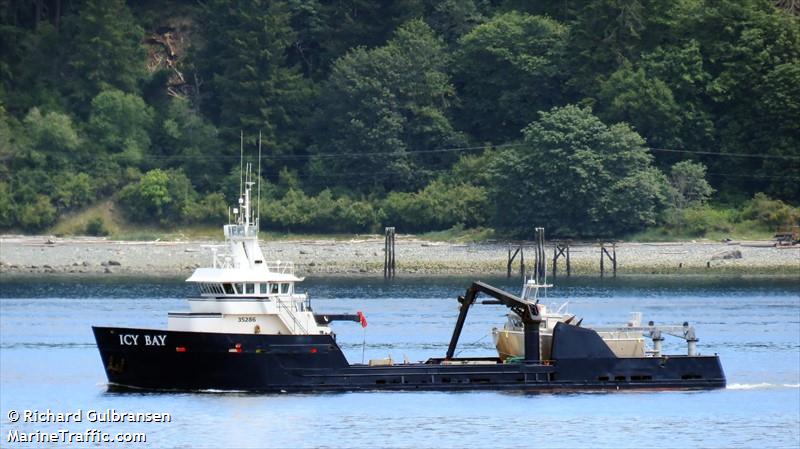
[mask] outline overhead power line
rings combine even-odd
[[[649,150],[659,152],[667,152],[682,153],[708,155],[726,157],[745,157],[756,158],[771,159],[794,160],[800,161],[800,156],[780,155],[759,154],[745,153],[736,153],[718,152],[694,150],[673,149],[648,147]]]
[[[496,145],[490,144],[462,147],[416,150],[405,150],[400,152],[390,151],[331,153],[327,152],[300,154],[286,154],[266,155],[262,156],[264,160],[298,160],[315,158],[322,159],[327,159],[345,157],[351,158],[379,156],[395,156],[399,157],[417,154],[455,153],[489,149],[513,148],[528,145],[520,142]],[[765,154],[719,152],[703,150],[668,148],[650,147],[644,147],[652,152],[663,152],[689,154],[720,157],[739,157],[765,159],[774,159],[796,161],[800,161],[800,156]],[[177,154],[173,155],[144,155],[143,158],[149,160],[201,160],[205,161],[226,160],[238,160],[241,156],[236,154],[224,155],[215,154],[201,155],[186,155]],[[56,151],[38,151],[42,153],[53,154],[74,155],[74,152]]]

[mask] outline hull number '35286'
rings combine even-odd
[[[242,323],[243,322],[251,323],[256,322],[256,318],[253,316],[244,316],[242,317],[238,317],[238,322]]]
[[[119,341],[121,346],[138,346],[141,342],[145,346],[164,346],[167,335],[149,335],[127,334],[119,334]]]

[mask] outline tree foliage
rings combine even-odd
[[[191,176],[195,186],[204,191],[212,191],[217,189],[224,175],[220,170],[219,157],[226,154],[219,136],[217,128],[206,119],[185,99],[174,99],[168,103],[167,107],[155,119],[152,145],[155,155],[162,159],[164,164],[171,167],[180,168]]]
[[[132,221],[168,225],[222,221],[239,192],[240,132],[248,161],[254,161],[258,134],[262,133],[262,205],[282,211],[262,221],[267,227],[316,232],[374,231],[385,224],[419,232],[456,226],[491,226],[528,237],[531,227],[544,224],[561,235],[616,235],[656,224],[701,233],[749,223],[762,228],[797,219],[790,211],[800,199],[800,20],[795,12],[770,0],[588,0],[584,1],[456,0],[292,0],[140,2],[121,0],[8,0],[0,11],[0,228],[34,232],[46,230],[60,215],[102,200],[116,202]]]
[[[137,166],[142,163],[151,144],[150,135],[154,115],[152,110],[141,98],[134,94],[127,94],[117,90],[110,90],[99,93],[91,102],[91,112],[87,126],[87,131],[92,137],[96,152],[112,155],[115,160],[124,164]]]
[[[385,46],[370,50],[359,47],[336,61],[324,93],[326,101],[317,120],[320,131],[312,167],[314,174],[322,180],[329,181],[326,175],[340,173],[356,166],[363,172],[334,181],[362,191],[377,188],[381,190],[406,189],[420,186],[426,181],[425,169],[442,167],[442,154],[425,154],[425,150],[462,146],[465,142],[464,136],[453,128],[448,117],[454,90],[445,69],[448,60],[443,43],[423,21],[415,20],[402,26]]]
[[[145,52],[141,44],[145,32],[133,16],[124,0],[84,0],[76,13],[67,17],[64,26],[68,38],[66,63],[68,74],[68,94],[83,108],[103,90],[116,89],[126,92],[136,92],[140,81],[145,73],[144,68]]]
[[[159,169],[148,171],[137,183],[129,184],[120,193],[120,203],[130,220],[140,222],[149,220],[154,218],[163,224],[183,223],[189,214],[189,210],[197,195],[186,175],[180,170],[167,171]]]
[[[18,150],[22,150],[17,155],[26,161],[26,165],[41,168],[63,168],[69,165],[71,159],[80,155],[82,142],[70,116],[54,112],[43,113],[37,108],[32,108],[25,117],[22,124],[25,133],[18,143]]]
[[[711,196],[714,190],[706,180],[706,168],[703,164],[690,161],[680,161],[671,167],[670,182],[674,190],[672,203],[676,208],[681,209],[686,207],[705,204]]]
[[[562,59],[567,30],[566,26],[546,17],[525,15],[514,11],[497,16],[475,28],[462,38],[456,64],[457,79],[461,101],[460,116],[464,126],[478,139],[491,142],[500,142],[518,138],[521,129],[536,119],[539,110],[548,110],[562,101],[561,86],[564,81]]]
[[[285,1],[252,1],[232,2],[225,0],[213,0],[203,4],[200,20],[209,36],[213,36],[199,52],[197,62],[201,76],[211,85],[202,103],[226,139],[237,141],[241,131],[246,131],[250,143],[259,131],[263,133],[265,150],[275,153],[289,152],[302,141],[296,121],[304,114],[308,114],[308,108],[304,105],[308,100],[309,92],[297,66],[288,66],[286,50],[295,39],[295,33],[290,24],[290,10]]]
[[[521,235],[530,235],[534,226],[545,226],[551,230],[551,235],[607,235],[615,232],[636,230],[655,223],[659,213],[666,203],[667,184],[664,176],[651,165],[652,157],[644,147],[644,140],[625,124],[605,125],[588,109],[570,105],[541,113],[541,118],[524,129],[524,140],[520,146],[506,149],[498,153],[491,166],[492,178],[490,200],[495,207],[493,224]]]

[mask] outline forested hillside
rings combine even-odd
[[[172,227],[224,221],[239,189],[240,135],[249,161],[256,163],[258,135],[262,134],[262,228],[296,232],[369,232],[389,224],[404,232],[487,227],[506,235],[528,235],[535,225],[545,225],[551,235],[576,237],[619,236],[656,227],[695,236],[740,225],[772,229],[797,223],[800,186],[800,3],[786,0],[439,0],[308,0],[244,1],[4,0],[0,10],[0,230],[46,232],[63,214],[109,203],[130,222]],[[99,216],[83,230],[94,235],[107,232]]]

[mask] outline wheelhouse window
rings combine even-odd
[[[281,294],[288,294],[290,289],[290,284],[288,283],[281,283],[280,286]]]
[[[235,292],[233,287],[231,283],[227,283],[223,284],[225,294],[231,295],[236,293]]]
[[[245,283],[245,293],[248,294],[254,294],[255,292],[255,284],[251,283],[247,283],[246,285]]]
[[[270,284],[270,294],[278,294],[279,292],[279,288],[278,284],[273,284]]]
[[[259,284],[260,288],[260,293],[263,294],[267,294],[267,288],[268,284],[266,283],[261,283]]]
[[[238,284],[234,284],[236,291],[237,294],[244,294],[244,284],[242,283],[236,283]]]

